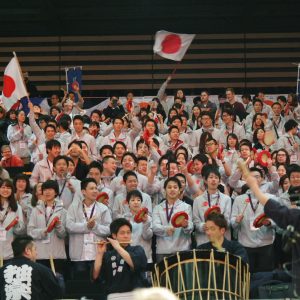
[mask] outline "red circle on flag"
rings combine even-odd
[[[13,78],[7,75],[4,75],[3,82],[3,95],[8,98],[11,97],[12,93],[14,92],[16,87],[15,82]]]
[[[171,35],[167,35],[162,42],[162,52],[169,54],[173,54],[177,52],[181,47],[181,37],[175,34],[169,34]]]

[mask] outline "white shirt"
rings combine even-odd
[[[89,234],[84,234],[84,239],[82,255],[80,261],[88,261],[95,260],[96,254],[96,245],[92,243],[95,239],[95,235],[92,233],[87,233]],[[89,207],[84,204],[84,206],[86,213],[87,217],[90,218],[92,210],[95,204],[89,206]],[[95,208],[94,210],[94,214],[92,215],[96,214]]]

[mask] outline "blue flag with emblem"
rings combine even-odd
[[[82,67],[78,66],[76,67],[68,67],[64,70],[66,70],[66,82],[68,94],[70,92],[74,92],[75,94],[76,103],[78,100],[77,93],[75,92],[81,91],[82,87]]]

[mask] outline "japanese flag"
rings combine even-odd
[[[186,52],[194,38],[196,34],[180,34],[164,31],[158,31],[155,36],[155,43],[153,48],[154,52],[165,58],[177,61],[181,61]]]
[[[27,92],[22,76],[18,61],[16,56],[11,59],[11,60],[7,66],[4,73],[3,82],[3,89],[1,97],[2,102],[6,109],[9,110],[17,101],[25,96],[27,96]]]

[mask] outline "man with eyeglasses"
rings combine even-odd
[[[214,127],[213,123],[213,119],[210,112],[206,111],[205,111],[201,113],[201,119],[202,127],[199,129],[194,131],[190,140],[190,147],[193,151],[193,155],[198,154],[199,150],[199,146],[200,140],[202,133],[207,132],[209,132],[215,140],[219,143],[221,138],[221,133],[220,129]]]
[[[24,166],[24,164],[21,158],[17,155],[12,155],[12,153],[11,149],[9,145],[4,145],[1,147],[1,151],[2,159],[0,162],[0,166],[4,167],[2,168],[13,167],[20,167]]]

